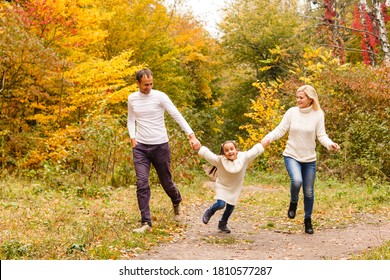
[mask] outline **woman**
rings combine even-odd
[[[316,90],[310,84],[299,87],[296,93],[297,106],[289,109],[285,114],[280,124],[271,132],[265,136],[261,142],[265,146],[280,138],[288,132],[288,139],[285,149],[283,153],[285,165],[291,181],[290,188],[290,203],[288,211],[288,217],[292,219],[295,218],[296,211],[298,203],[300,189],[302,185],[304,197],[304,218],[305,232],[309,234],[314,234],[311,217],[314,203],[314,183],[316,175],[316,139],[329,150],[338,151],[340,147],[327,136],[324,123],[324,113],[320,106]]]

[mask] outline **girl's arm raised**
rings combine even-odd
[[[203,146],[202,146],[199,151],[198,154],[209,162],[210,164],[215,165],[219,163],[221,159],[221,157],[217,155],[210,151],[207,147]]]

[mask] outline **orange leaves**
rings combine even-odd
[[[21,2],[19,8],[15,5],[15,10],[21,15],[27,27],[32,32],[45,40],[45,46],[56,44],[61,40],[67,37],[72,36],[75,32],[76,23],[77,19],[73,13],[74,10],[72,8],[69,1],[45,0],[36,0],[32,1],[25,1]]]
[[[156,71],[156,82],[160,88],[176,98],[178,107],[184,104],[189,107],[197,105],[204,106],[208,105],[213,96],[212,82],[215,77],[213,68],[216,60],[212,54],[217,44],[207,37],[200,24],[165,8],[161,1],[149,0],[109,0],[102,2],[90,0],[34,0],[22,1],[0,2],[0,87],[1,115],[0,130],[9,131],[1,147],[3,151],[2,164],[11,166],[37,167],[47,160],[66,168],[72,165],[70,161],[79,159],[89,152],[89,160],[82,163],[84,167],[91,163],[90,170],[95,173],[100,160],[113,162],[112,174],[117,165],[117,155],[124,154],[123,150],[116,151],[119,137],[128,139],[124,125],[127,108],[127,96],[137,90],[134,79],[135,71],[146,65]],[[80,126],[84,130],[76,132],[77,137],[73,137],[71,131]],[[101,156],[106,150],[113,151],[112,157]],[[109,162],[100,165],[108,169]],[[79,148],[86,145],[95,149]],[[118,149],[126,149],[126,144]],[[7,142],[8,138],[17,140]]]

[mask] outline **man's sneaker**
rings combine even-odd
[[[142,224],[140,228],[137,228],[132,231],[135,233],[145,233],[147,231],[152,231],[152,227],[146,222],[142,223]]]
[[[203,215],[202,220],[203,223],[206,224],[208,223],[210,219],[213,215],[213,214],[210,209],[209,207],[208,209],[206,209]]]
[[[174,218],[175,221],[180,222],[181,222],[180,209],[180,204],[173,204]]]
[[[173,204],[173,208],[175,216],[176,215],[180,215],[180,204],[179,203],[177,204]]]
[[[229,233],[231,232],[230,229],[227,228],[227,223],[222,221],[219,221],[218,228],[220,232]]]

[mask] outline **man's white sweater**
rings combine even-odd
[[[151,90],[150,94],[145,94],[138,91],[129,95],[128,100],[128,114],[127,125],[130,138],[135,138],[140,143],[151,145],[161,144],[168,142],[168,137],[164,117],[165,110],[169,113],[186,133],[188,135],[192,134],[193,132],[190,126],[166,94],[157,90]]]
[[[283,155],[294,159],[300,162],[311,162],[316,161],[316,144],[315,140],[318,139],[321,144],[330,150],[333,143],[326,133],[324,121],[324,114],[322,110],[313,110],[311,105],[310,107],[301,109],[297,107],[290,108],[285,114],[280,124],[272,131],[263,138],[269,138],[271,142],[283,137],[288,131],[288,139]]]

